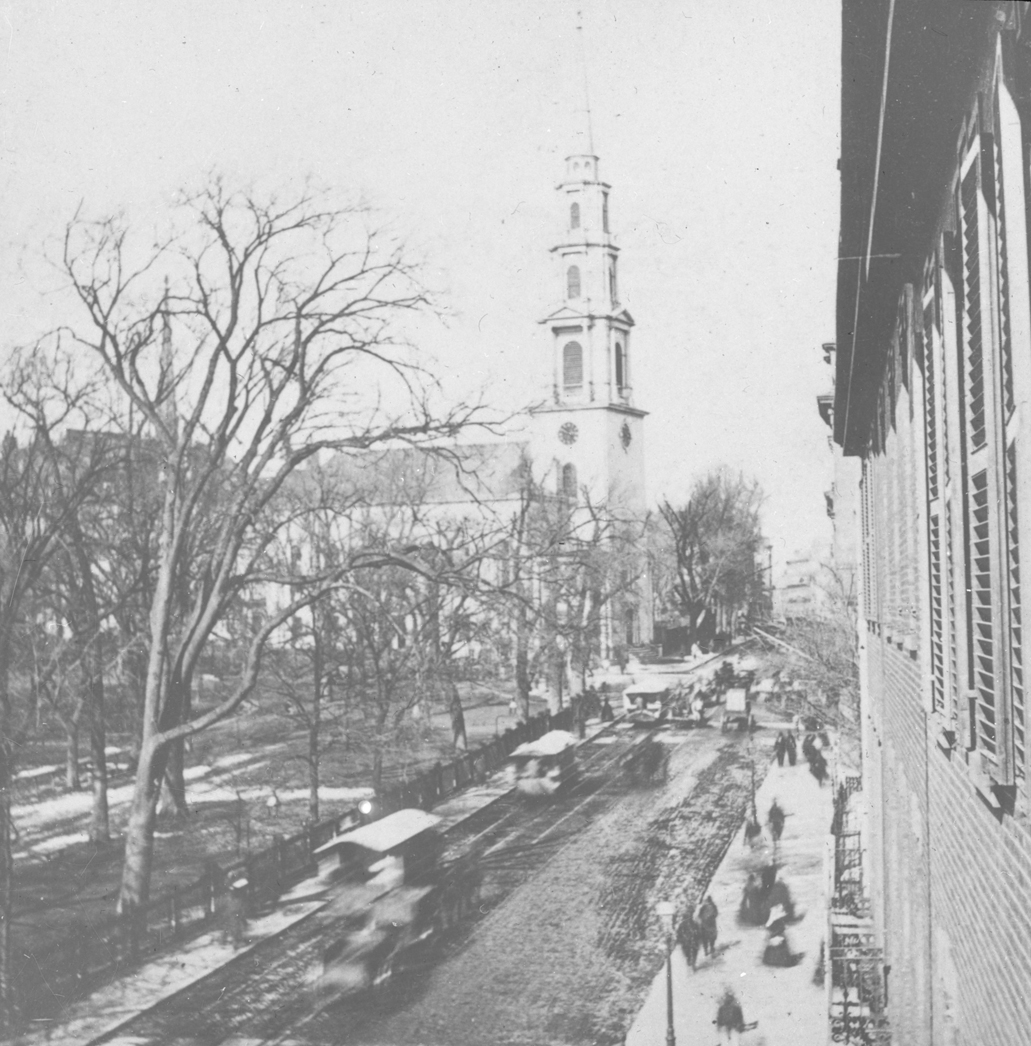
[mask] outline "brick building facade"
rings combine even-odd
[[[1031,576],[1019,548],[1031,548],[1031,235],[1031,4],[950,0],[843,0],[842,180],[834,434],[844,453],[861,459],[861,657],[865,879],[882,966],[880,978],[894,1043],[992,1046],[1031,1043],[1031,797],[1022,601]]]

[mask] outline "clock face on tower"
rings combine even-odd
[[[628,450],[632,440],[632,434],[628,424],[625,420],[620,431],[620,440],[623,447],[624,451]]]
[[[571,422],[567,422],[561,426],[558,433],[558,437],[561,442],[566,445],[571,445],[576,442],[579,434],[577,426]]]

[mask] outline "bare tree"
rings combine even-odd
[[[20,680],[35,677],[34,667],[19,664],[27,649],[26,634],[35,629],[33,602],[43,575],[59,547],[59,540],[84,501],[91,497],[110,461],[104,444],[60,439],[58,435],[86,421],[91,388],[77,385],[69,367],[42,367],[37,356],[18,356],[5,379],[5,396],[19,417],[25,441],[8,432],[0,446],[0,1024],[7,1028],[13,1019],[13,972],[11,960],[12,886],[13,882],[11,797],[16,751],[23,745],[35,719],[34,697],[24,702]]]
[[[761,594],[761,578],[757,572],[756,557],[762,541],[760,515],[763,495],[758,483],[719,467],[696,482],[686,503],[678,507],[666,500],[659,510],[666,529],[658,560],[658,576],[662,579],[660,596],[686,623],[688,645],[712,638],[720,611],[729,619],[746,610]]]
[[[157,802],[169,760],[177,744],[233,712],[254,689],[266,641],[281,625],[359,566],[352,558],[319,577],[278,577],[268,571],[268,549],[287,523],[277,498],[294,470],[330,448],[364,448],[393,440],[421,441],[454,434],[472,418],[469,407],[436,410],[397,328],[399,317],[427,303],[400,246],[369,226],[364,211],[334,207],[310,192],[285,199],[229,191],[217,177],[180,200],[181,227],[154,247],[151,237],[141,244],[120,217],[93,222],[76,215],[63,239],[62,263],[84,318],[66,330],[76,345],[92,354],[107,377],[146,425],[163,464],[139,759],[129,820],[119,904],[123,911],[148,901]],[[245,590],[260,582],[284,584],[296,597],[265,621],[250,639],[240,677],[222,701],[202,714],[192,709],[192,682],[213,631]]]

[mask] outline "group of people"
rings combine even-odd
[[[822,750],[830,744],[827,732],[815,730],[807,733],[802,743],[801,752],[807,761],[810,771],[821,786],[828,777],[828,765]],[[774,754],[779,767],[783,767],[786,759],[790,766],[795,766],[797,761],[798,747],[794,731],[779,731],[774,743]]]
[[[680,922],[677,929],[677,939],[692,969],[696,969],[699,950],[707,957],[714,955],[718,932],[718,909],[710,894],[706,896],[696,909],[688,912]]]

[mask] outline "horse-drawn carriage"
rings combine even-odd
[[[315,852],[319,865],[319,879],[332,886],[331,901],[321,915],[332,929],[315,976],[316,998],[323,1005],[337,996],[381,985],[411,961],[414,951],[427,946],[456,925],[479,904],[480,876],[473,862],[442,867],[440,860],[443,844],[438,817],[416,809],[405,809],[336,837]]]
[[[624,691],[623,697],[624,711],[629,722],[636,726],[652,727],[657,726],[668,718],[670,710],[671,691],[667,683],[660,679],[647,679],[633,684]]]
[[[516,748],[510,756],[509,774],[512,785],[520,792],[534,796],[548,796],[570,787],[576,779],[576,737],[567,731],[553,730],[534,741],[524,743]]]
[[[740,731],[752,730],[755,724],[751,709],[751,698],[749,686],[729,688],[724,695],[724,710],[721,723],[721,731],[726,732],[732,729]]]

